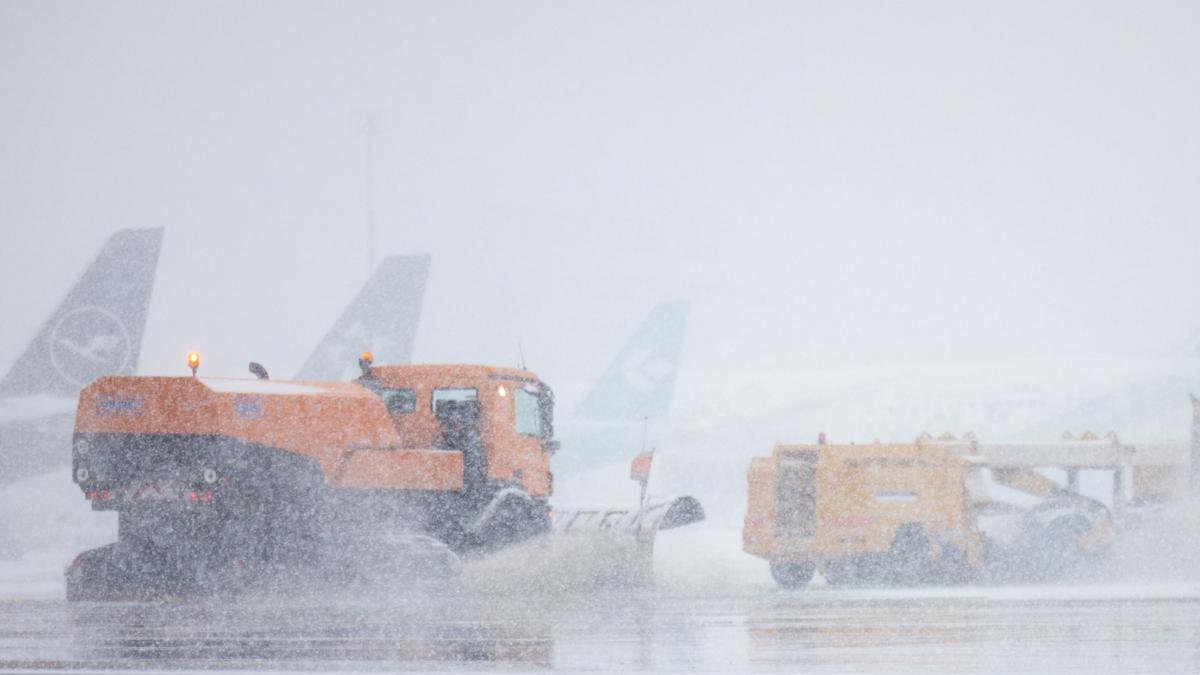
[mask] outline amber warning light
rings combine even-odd
[[[187,354],[187,363],[194,377],[196,375],[200,362],[200,354],[194,351]]]

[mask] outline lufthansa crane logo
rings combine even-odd
[[[132,352],[132,342],[124,323],[112,312],[96,306],[84,306],[70,311],[61,318],[50,333],[48,347],[51,364],[66,381],[76,385],[83,386],[102,376],[122,373],[130,363]]]

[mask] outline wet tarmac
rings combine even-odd
[[[0,600],[0,670],[352,670],[465,669],[609,671],[1012,672],[1200,672],[1200,588],[1119,586],[870,590],[815,588],[792,593],[764,587],[698,596],[663,589],[579,594],[458,594],[420,593],[333,603],[313,600],[121,604],[69,604],[57,599]]]

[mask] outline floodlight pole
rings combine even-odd
[[[358,119],[357,130],[364,136],[365,162],[365,208],[366,242],[366,272],[368,279],[375,268],[376,233],[375,222],[373,154],[373,141],[375,137],[383,133],[383,110],[370,110],[356,113]]]

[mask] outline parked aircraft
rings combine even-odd
[[[163,233],[162,228],[121,230],[110,237],[96,257],[0,382],[0,487],[56,466],[69,465],[71,433],[78,393],[83,386],[103,375],[136,373]]]

